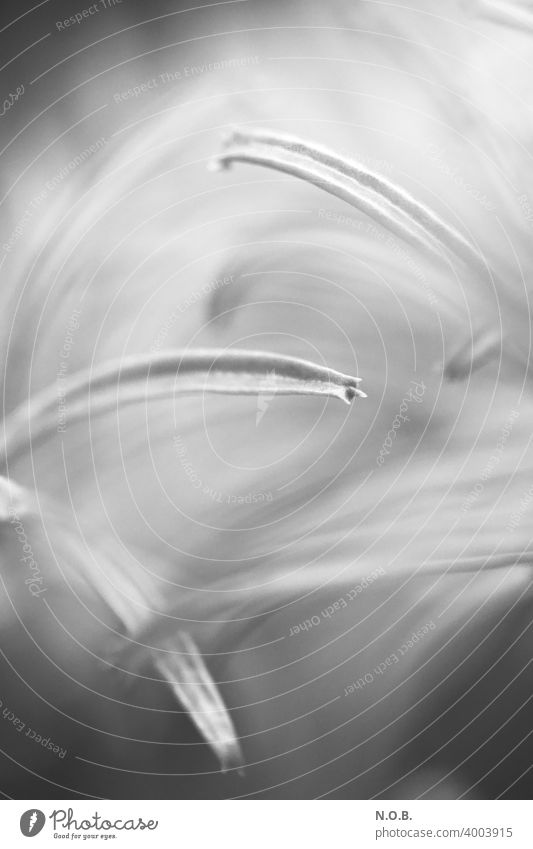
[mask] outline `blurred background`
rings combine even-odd
[[[234,0],[205,4],[100,0],[92,5],[46,0],[38,5],[3,4],[0,37],[2,46],[0,328],[4,419],[40,389],[57,386],[58,433],[28,450],[5,464],[2,474],[24,488],[18,525],[6,508],[2,532],[2,662],[0,790],[8,797],[221,798],[521,797],[530,794],[530,686],[531,408],[529,393],[531,230],[533,223],[531,80],[533,25],[527,4],[518,2],[431,2]],[[113,358],[197,347],[248,348],[298,356],[361,377],[368,398],[349,407],[318,398],[193,396],[136,405],[70,425],[62,391],[71,374]],[[457,230],[480,254],[482,273],[446,253],[430,258],[346,203],[294,177],[247,164],[219,172],[208,167],[234,127],[267,128],[325,146],[406,190]],[[245,766],[245,780],[233,769],[221,775],[217,756],[158,667],[161,657],[182,652],[180,632],[192,635],[231,720]],[[29,546],[45,593],[31,594],[20,542]],[[473,351],[488,336],[491,351],[474,370]],[[460,358],[460,380],[444,370]]]

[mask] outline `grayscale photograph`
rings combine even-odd
[[[530,0],[152,0],[16,0],[0,10],[0,322],[2,422],[0,433],[0,792],[19,841],[33,836],[78,838],[131,829],[131,845],[157,845],[180,801],[364,800],[373,844],[422,846],[420,802],[488,802],[481,817],[462,807],[470,838],[491,837],[490,846],[513,846],[511,820],[497,805],[531,799],[533,787],[533,392],[531,299],[533,295],[533,5]],[[342,839],[363,847],[346,821]]]

